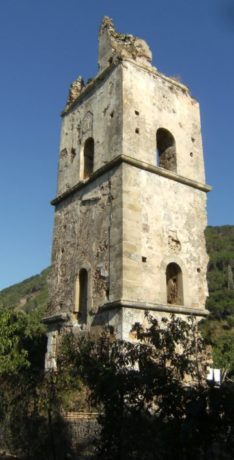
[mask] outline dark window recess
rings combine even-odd
[[[166,272],[167,294],[167,303],[170,304],[179,305],[183,305],[183,287],[182,272],[179,266],[175,263],[170,263],[167,267]]]
[[[86,324],[87,322],[88,302],[88,273],[86,269],[81,269],[79,275],[79,323],[82,324]]]
[[[89,176],[93,173],[94,159],[94,142],[93,138],[88,138],[85,143],[84,148],[84,179],[91,177]]]
[[[176,147],[175,140],[172,134],[167,129],[162,128],[158,129],[156,134],[157,154],[157,165],[168,170],[176,172],[177,167],[176,152]]]

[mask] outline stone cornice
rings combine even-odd
[[[150,312],[156,311],[159,312],[190,315],[202,317],[205,317],[209,315],[209,311],[203,308],[196,308],[188,307],[180,305],[169,305],[152,303],[142,302],[137,302],[123,299],[119,299],[112,302],[108,302],[99,307],[98,311],[95,313],[95,317],[105,311],[110,310],[114,310],[126,308],[133,309],[142,310]],[[68,313],[54,313],[56,314],[43,318],[42,322],[46,324],[55,324],[62,323],[66,322],[67,326],[73,327],[71,322],[70,324],[70,317]]]
[[[119,155],[108,163],[104,165],[92,173],[89,179],[84,180],[79,182],[72,187],[56,197],[51,202],[52,205],[56,205],[74,194],[75,192],[84,188],[90,183],[94,181],[94,180],[115,167],[123,163],[125,163],[137,168],[145,170],[157,175],[167,178],[196,189],[200,190],[204,192],[209,192],[212,188],[211,186],[201,183],[177,174],[173,172],[157,166],[155,166],[145,162],[126,155]]]
[[[165,312],[173,314],[173,313],[182,314],[205,317],[209,315],[209,311],[203,308],[196,308],[188,307],[180,305],[170,305],[172,306],[161,304],[155,304],[142,302],[138,302],[121,299],[115,301],[106,303],[100,307],[99,312],[107,310],[122,308],[127,308],[144,310],[151,311]]]
[[[173,180],[189,186],[203,191],[205,192],[209,192],[212,188],[211,186],[193,180],[177,174],[161,167],[155,166],[140,160],[138,160],[129,156],[125,155],[121,155],[121,157],[122,161],[136,167],[153,173]]]

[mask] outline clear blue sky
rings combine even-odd
[[[53,209],[48,202],[55,196],[60,125],[60,113],[66,101],[69,84],[81,73],[85,79],[95,75],[97,68],[97,38],[100,21],[105,14],[112,17],[118,31],[133,34],[143,38],[148,42],[153,52],[154,65],[168,76],[179,75],[200,103],[201,109],[203,140],[207,182],[215,188],[208,196],[208,220],[210,225],[234,224],[233,196],[234,150],[234,0],[16,0],[0,0],[0,111],[1,115],[0,136],[1,165],[0,172],[0,210],[1,214],[0,251],[1,256],[0,289],[37,273],[50,264],[53,216]]]

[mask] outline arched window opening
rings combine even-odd
[[[79,310],[78,317],[79,323],[84,324],[88,323],[87,322],[88,304],[88,273],[86,269],[81,269],[79,273]]]
[[[94,161],[94,142],[93,138],[88,138],[85,143],[84,146],[84,171],[83,178],[85,179],[89,178],[93,171]]]
[[[175,140],[172,134],[167,130],[163,128],[161,128],[157,130],[156,138],[157,146],[157,164],[161,167],[171,171],[176,171],[177,166],[176,157],[176,145]]]
[[[179,305],[183,305],[183,289],[182,272],[179,266],[175,263],[170,263],[167,267],[166,272],[167,294],[167,303],[170,304]]]

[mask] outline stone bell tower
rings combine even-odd
[[[102,22],[99,35],[99,70],[97,76],[85,85],[81,76],[71,85],[68,100],[62,115],[62,125],[57,196],[52,202],[55,207],[55,217],[52,262],[52,272],[50,280],[50,303],[48,315],[50,349],[53,350],[53,339],[61,328],[72,328],[76,330],[96,330],[109,324],[118,338],[128,339],[132,324],[136,321],[144,321],[145,310],[159,316],[174,312],[180,314],[206,316],[205,303],[207,292],[206,272],[207,260],[204,233],[206,225],[206,193],[211,189],[205,183],[199,109],[199,104],[190,94],[188,88],[173,78],[164,75],[151,65],[152,54],[146,42],[136,37],[117,33],[111,20],[105,16]]]

